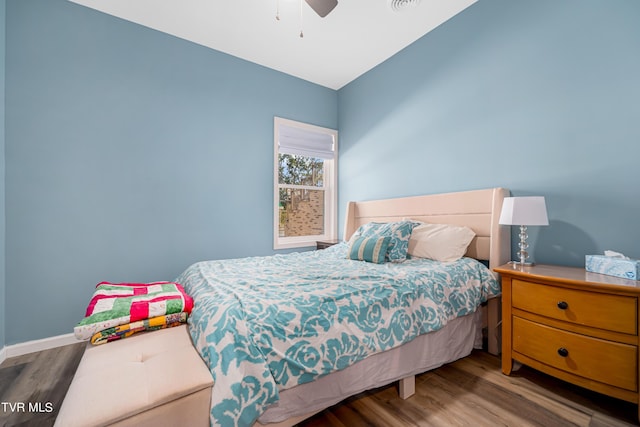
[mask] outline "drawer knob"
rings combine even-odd
[[[557,303],[557,307],[562,310],[566,310],[568,307],[568,303],[564,301],[560,301]]]
[[[561,357],[567,357],[569,353],[569,352],[566,348],[562,347],[558,349],[557,352]]]

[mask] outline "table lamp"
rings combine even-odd
[[[544,197],[540,196],[531,196],[529,197],[508,197],[504,198],[501,214],[499,220],[499,224],[504,225],[516,225],[520,226],[520,236],[519,250],[518,255],[521,261],[512,261],[512,263],[518,263],[521,265],[532,265],[527,262],[528,254],[527,250],[529,246],[527,242],[527,226],[545,226],[549,225],[545,201]]]

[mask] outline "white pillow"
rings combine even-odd
[[[447,224],[439,224],[423,223],[413,229],[409,242],[408,253],[411,257],[427,258],[443,262],[449,262],[454,261],[462,257],[466,252],[469,245],[475,236],[475,232],[466,226],[459,226]]]

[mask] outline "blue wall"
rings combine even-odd
[[[94,286],[99,281],[135,281],[172,280],[191,263],[200,260],[272,254],[273,115],[333,128],[337,128],[337,92],[62,0],[8,0],[6,14],[6,278],[6,344],[69,333],[81,318]]]
[[[6,5],[6,0],[0,0],[0,350],[5,346],[5,312],[6,314],[5,305],[5,122],[4,118],[5,106],[5,35],[6,21],[5,17]]]
[[[640,54],[640,2],[633,0],[538,0],[534,1],[482,0],[339,91],[340,170],[340,213],[348,200],[424,194],[500,186],[511,189],[513,195],[545,195],[551,226],[530,229],[533,256],[536,262],[584,266],[584,255],[612,249],[640,259],[640,228],[637,224],[640,211]]]

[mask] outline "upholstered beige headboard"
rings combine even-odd
[[[432,223],[443,223],[468,226],[477,234],[470,245],[466,255],[478,259],[489,261],[489,268],[497,267],[509,261],[511,257],[511,243],[510,226],[500,226],[498,222],[504,197],[509,197],[509,190],[501,188],[487,189],[390,199],[348,203],[344,227],[344,239],[348,240],[359,226],[368,222],[390,222],[409,218]]]

